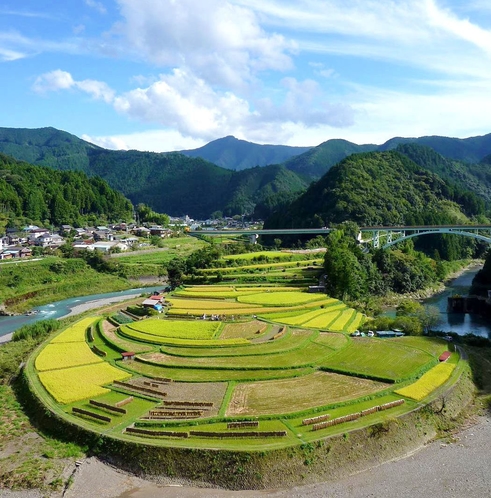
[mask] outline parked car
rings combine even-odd
[[[367,334],[368,337],[374,337],[374,335],[375,335],[373,331],[369,330]]]

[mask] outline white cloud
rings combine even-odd
[[[205,145],[206,141],[184,136],[174,130],[150,130],[148,131],[128,134],[109,136],[100,136],[94,137],[87,135],[83,135],[82,138],[87,141],[108,149],[125,150],[129,150],[133,149],[145,151],[162,152],[175,151],[198,148]]]
[[[77,89],[88,94],[93,98],[97,100],[102,100],[110,104],[114,99],[114,92],[106,83],[88,79],[79,81],[75,81],[70,73],[58,69],[41,75],[37,77],[32,87],[35,92],[44,94],[49,92],[72,89]]]
[[[69,89],[73,87],[75,83],[70,73],[60,70],[55,70],[48,73],[45,73],[37,77],[32,87],[35,92],[40,93],[46,93],[52,91],[56,91],[60,90]]]
[[[163,66],[186,67],[209,83],[238,87],[253,80],[258,71],[267,70],[284,70],[292,68],[292,62],[288,52],[295,49],[295,45],[278,34],[265,32],[261,27],[255,13],[251,10],[223,0],[182,0],[178,1],[170,0],[118,0],[124,20],[115,27],[115,32],[124,36],[135,52],[152,62]]]
[[[104,5],[100,2],[93,0],[85,0],[86,5],[94,9],[100,13],[101,14],[106,14],[107,12],[107,10]]]

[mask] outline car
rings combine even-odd
[[[360,337],[361,335],[360,331],[359,330],[355,330],[351,335],[353,337]]]
[[[373,331],[369,330],[367,334],[368,337],[374,337],[374,335],[375,335]]]

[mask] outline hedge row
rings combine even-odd
[[[188,438],[189,434],[186,432],[164,431],[156,431],[144,429],[129,427],[125,429],[125,432],[137,435],[161,436],[173,437],[184,438]]]
[[[88,342],[92,342],[94,341],[93,332],[92,326],[89,326],[86,331],[87,335]]]
[[[72,410],[73,413],[78,414],[84,415],[98,420],[101,421],[109,423],[111,422],[111,418],[106,416],[101,415],[90,411],[75,407],[73,407]]]
[[[223,438],[251,437],[283,437],[287,436],[287,431],[255,431],[227,433],[223,432],[194,431],[189,431],[190,435],[204,437],[210,437],[222,439]]]
[[[378,411],[382,411],[404,404],[405,400],[402,399],[376,406],[369,409],[354,413],[341,417],[323,422],[319,423],[313,425],[312,431],[316,431],[325,428],[340,424],[346,422],[351,421]]]
[[[126,414],[127,412],[126,410],[117,406],[115,406],[111,405],[91,399],[90,398],[89,402],[91,405],[111,411],[117,413],[122,414]]]

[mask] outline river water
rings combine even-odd
[[[149,294],[155,291],[162,291],[163,285],[153,287],[148,287],[131,289],[123,291],[79,297],[71,298],[35,308],[35,314],[27,315],[19,315],[7,317],[0,317],[0,342],[1,338],[10,334],[24,325],[31,324],[44,319],[55,319],[63,317],[70,314],[71,310],[79,306],[101,300],[109,300],[116,302],[124,298],[130,299],[141,294]]]
[[[424,301],[424,304],[435,306],[440,310],[440,322],[434,329],[449,332],[454,332],[460,335],[471,333],[478,336],[486,337],[491,339],[491,320],[474,314],[447,313],[447,298],[457,294],[463,296],[467,295],[473,279],[480,268],[476,267],[468,270],[451,282],[447,284],[445,291],[435,296]]]

